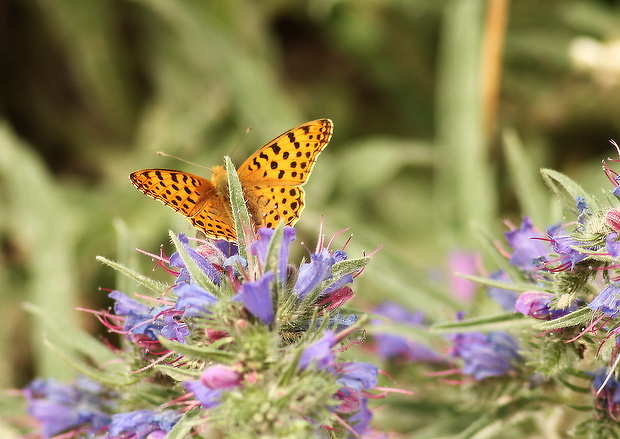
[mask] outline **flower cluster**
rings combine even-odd
[[[208,437],[214,434],[226,437],[317,437],[328,432],[330,437],[351,437],[369,433],[372,414],[368,407],[368,400],[377,384],[378,369],[371,364],[339,360],[342,343],[354,334],[361,322],[354,314],[344,315],[338,309],[355,294],[350,285],[370,258],[349,259],[343,250],[332,251],[320,241],[308,261],[296,266],[289,263],[290,247],[296,232],[291,227],[259,228],[256,238],[241,248],[228,242],[200,241],[196,248],[184,234],[171,236],[177,250],[170,257],[158,256],[156,261],[176,278],[171,286],[163,285],[110,261],[103,260],[160,295],[150,306],[116,290],[108,294],[114,301],[114,312],[95,313],[108,328],[125,336],[127,348],[115,353],[125,368],[91,370],[91,379],[81,379],[70,385],[36,379],[25,391],[31,415],[37,419],[46,438],[62,433],[100,438],[162,438],[169,433]]]
[[[507,259],[503,269],[480,281],[488,285],[488,295],[513,315],[480,319],[474,324],[464,321],[462,326],[470,331],[478,325],[496,322],[511,322],[522,327],[524,319],[530,318],[535,332],[521,332],[522,337],[519,344],[504,332],[464,332],[451,335],[451,355],[463,361],[462,373],[478,380],[518,371],[523,382],[538,382],[555,378],[573,390],[584,389],[578,384],[567,384],[567,375],[583,378],[589,375],[593,377],[591,386],[596,395],[592,404],[595,422],[586,422],[576,427],[576,431],[599,432],[618,421],[618,384],[614,370],[620,362],[618,339],[620,331],[620,242],[617,235],[620,228],[620,209],[612,196],[620,197],[620,177],[605,164],[604,169],[614,187],[605,203],[587,195],[575,184],[565,177],[550,171],[545,176],[555,190],[559,186],[574,196],[574,204],[569,208],[575,217],[563,224],[553,224],[541,233],[526,216],[518,227],[511,226],[505,237],[510,251],[499,250]]]
[[[560,407],[576,413],[575,406],[585,415],[572,417],[564,426],[550,421],[540,431],[561,435],[570,430],[576,437],[618,437],[620,417],[620,385],[618,381],[620,360],[620,176],[605,163],[604,171],[614,185],[602,201],[585,193],[577,184],[555,171],[542,170],[543,177],[558,196],[566,192],[572,197],[564,210],[568,217],[565,222],[539,228],[526,215],[517,226],[510,224],[504,236],[506,244],[489,243],[484,254],[474,257],[463,252],[449,260],[466,281],[474,280],[486,288],[486,294],[494,303],[485,299],[482,288],[462,294],[467,284],[444,282],[451,290],[444,303],[452,307],[458,318],[451,322],[431,323],[443,317],[426,312],[423,305],[414,313],[393,302],[385,302],[374,308],[373,333],[377,355],[397,367],[409,363],[408,374],[424,371],[418,377],[432,375],[461,392],[457,396],[446,389],[441,389],[442,398],[480,401],[479,412],[473,407],[471,416],[482,416],[481,421],[470,425],[463,436],[485,435],[485,429],[502,428],[508,418],[521,420],[526,412],[539,412],[544,417],[553,413]],[[481,266],[483,258],[495,261],[500,268],[488,275]],[[394,368],[389,370],[403,376],[403,369]]]

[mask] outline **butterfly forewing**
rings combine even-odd
[[[179,171],[164,169],[147,169],[130,174],[131,181],[140,191],[172,208],[190,220],[193,226],[203,231],[210,237],[218,239],[234,239],[235,235],[230,213],[230,207],[219,197],[216,189],[210,181],[195,175]]]
[[[130,179],[135,187],[147,195],[161,202],[187,217],[193,216],[200,210],[205,199],[212,197],[216,190],[212,183],[204,178],[187,173],[179,171],[164,169],[147,169],[130,173]]]
[[[330,119],[320,119],[303,124],[284,133],[264,145],[241,165],[238,170],[239,177],[244,186],[301,186],[306,182],[318,156],[328,143],[331,137],[333,125]]]

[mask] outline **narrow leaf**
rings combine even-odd
[[[507,290],[512,291],[520,292],[531,291],[535,286],[531,284],[523,283],[517,283],[507,282],[496,280],[490,278],[477,276],[468,275],[460,273],[455,273],[460,277],[470,280],[474,282],[488,286]]]
[[[156,370],[170,377],[178,382],[184,381],[195,380],[199,379],[201,372],[198,370],[194,370],[182,369],[178,367],[174,367],[162,364],[154,366]]]
[[[337,262],[332,266],[331,271],[334,278],[338,278],[346,274],[351,273],[357,272],[363,268],[371,261],[371,257],[363,257],[361,258],[349,259]]]
[[[507,313],[498,315],[470,319],[456,322],[436,324],[431,326],[430,331],[437,333],[462,332],[479,331],[483,332],[492,330],[496,330],[500,328],[520,326],[527,326],[531,325],[531,321],[521,314],[517,313]]]
[[[156,281],[133,270],[121,264],[101,256],[97,256],[96,259],[101,262],[109,266],[154,292],[159,296],[163,295],[169,287],[161,282]]]
[[[159,341],[165,347],[181,355],[194,359],[220,362],[225,363],[230,362],[235,355],[233,352],[220,350],[221,346],[232,341],[232,338],[223,338],[215,342],[208,345],[199,346],[181,343],[179,342],[160,338]]]
[[[53,343],[50,339],[45,340],[45,345],[52,351],[81,373],[94,380],[111,387],[126,386],[134,383],[138,381],[138,377],[127,374],[112,373],[95,368],[89,365],[83,361],[77,358],[74,352],[58,343]]]
[[[530,156],[524,148],[515,131],[511,129],[506,129],[503,134],[503,139],[504,149],[513,183],[513,187],[517,195],[524,214],[531,218],[535,224],[550,224],[549,197],[541,181],[538,168],[531,163]]]
[[[196,424],[196,421],[192,419],[191,412],[186,412],[183,416],[166,435],[164,439],[184,439],[188,437],[191,437],[190,433],[192,429]]]
[[[107,371],[117,374],[124,374],[126,370],[124,364],[118,361],[119,357],[106,345],[91,335],[76,326],[67,324],[52,317],[42,309],[32,304],[27,303],[23,306],[27,311],[46,323],[48,342],[56,346],[64,345],[68,356],[77,358],[78,353],[87,357],[95,364],[104,365]],[[72,334],[69,339],[66,334]]]
[[[247,260],[246,247],[246,243],[250,242],[252,236],[248,236],[252,229],[252,222],[247,207],[241,184],[234,165],[228,155],[225,159],[225,165],[227,172],[230,199],[237,237],[239,255]]]
[[[534,326],[535,329],[540,330],[552,330],[581,325],[588,323],[591,319],[593,311],[586,307],[585,307],[556,319],[540,323]]]
[[[562,188],[569,194],[572,199],[570,199],[570,203],[574,204],[576,197],[580,197],[584,198],[588,206],[593,210],[601,210],[595,198],[591,197],[580,185],[565,175],[556,171],[549,169],[542,169],[541,172],[545,181],[554,193],[555,193],[561,198],[566,198],[564,193],[559,189]]]

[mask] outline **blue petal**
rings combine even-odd
[[[271,324],[274,320],[274,314],[272,297],[271,292],[271,285],[276,275],[272,272],[267,272],[259,279],[252,282],[247,282],[242,285],[239,292],[235,298],[242,302],[249,312],[266,324]]]
[[[183,283],[174,287],[173,291],[178,297],[175,305],[175,309],[184,311],[183,317],[197,317],[209,312],[209,306],[217,301],[216,298],[200,287],[194,284]]]
[[[332,278],[331,268],[335,262],[334,258],[325,250],[320,253],[311,255],[311,262],[303,264],[300,267],[297,280],[294,287],[294,291],[298,297],[303,298],[319,284],[323,281]]]

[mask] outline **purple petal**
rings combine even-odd
[[[506,239],[513,251],[509,261],[511,264],[523,270],[529,271],[538,267],[540,261],[549,260],[548,246],[545,241],[541,240],[543,236],[535,231],[530,219],[528,217],[524,217],[519,229],[509,231],[505,233]]]
[[[217,302],[216,298],[202,288],[195,284],[181,283],[174,287],[173,290],[177,296],[177,300],[174,308],[177,310],[183,311],[183,317],[197,317],[209,312],[209,306]]]
[[[274,320],[274,316],[273,303],[271,291],[271,284],[276,276],[273,272],[267,272],[259,279],[252,282],[247,282],[242,285],[235,299],[241,300],[246,309],[265,324],[271,324]]]
[[[335,336],[332,331],[326,331],[322,338],[309,346],[303,351],[299,361],[299,367],[305,370],[311,365],[315,365],[316,369],[320,371],[326,370],[335,364],[335,355],[333,348],[336,342]]]
[[[311,262],[309,263],[302,264],[299,269],[298,278],[294,287],[294,291],[298,297],[303,298],[319,284],[323,281],[332,278],[331,269],[336,260],[329,254],[327,250],[324,250],[320,253],[311,255]]]
[[[220,398],[223,392],[222,390],[218,389],[211,389],[207,387],[199,381],[188,381],[183,383],[184,387],[190,392],[192,392],[196,398],[201,404],[205,408],[211,408],[216,406],[220,404]]]
[[[620,313],[620,284],[616,283],[609,283],[588,305],[589,308],[596,311],[600,311],[610,317],[614,317]]]

